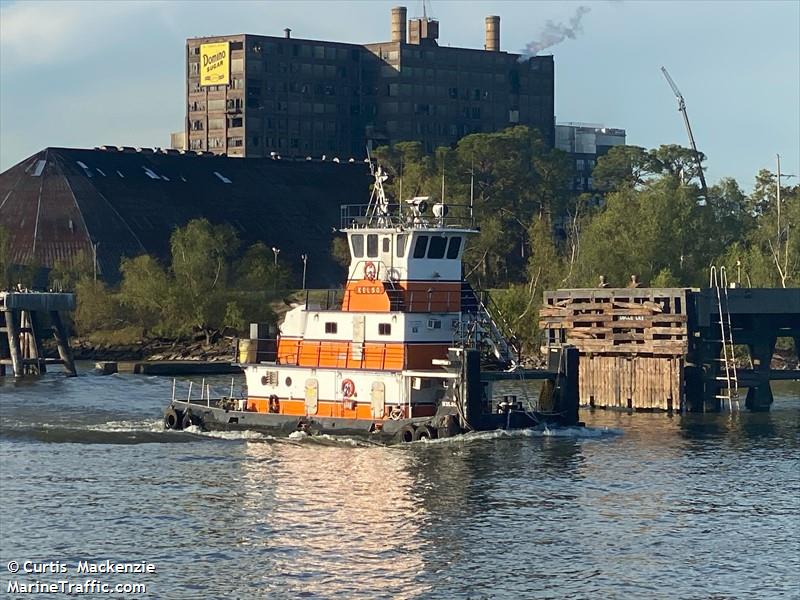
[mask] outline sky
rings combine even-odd
[[[429,0],[426,13],[440,21],[440,46],[483,48],[485,15],[501,16],[501,50],[519,52],[532,42],[540,42],[561,23],[574,34],[538,53],[554,55],[556,70],[556,117],[558,122],[585,122],[626,129],[628,143],[650,148],[673,143],[688,146],[687,134],[673,94],[659,70],[664,64],[683,93],[698,148],[706,154],[708,183],[732,176],[748,191],[759,168],[775,169],[775,154],[781,154],[782,173],[800,175],[800,3],[796,1],[609,1],[587,2]],[[390,40],[390,9],[401,1],[369,0],[166,2],[135,1],[49,2],[0,0],[0,172],[47,146],[88,147],[113,145],[169,147],[169,132],[182,129],[184,116],[184,46],[186,37],[246,33],[281,36],[285,27],[292,28],[292,37],[362,43]],[[406,0],[409,18],[423,13],[421,0]]]

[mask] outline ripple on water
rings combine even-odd
[[[19,558],[145,560],[157,563],[158,573],[147,580],[155,597],[468,598],[745,598],[792,597],[800,587],[800,499],[800,400],[794,387],[780,395],[770,415],[692,415],[687,418],[602,412],[582,414],[589,428],[482,433],[400,446],[382,446],[362,439],[296,435],[283,439],[252,432],[162,431],[161,416],[172,381],[121,376],[113,378],[88,377],[15,386],[0,382],[0,489],[2,493],[0,562]],[[129,399],[109,408],[108,397]]]

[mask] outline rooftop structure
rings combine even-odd
[[[204,217],[213,223],[230,223],[245,245],[260,241],[281,249],[280,262],[293,270],[302,269],[301,254],[308,255],[308,285],[322,288],[336,281],[342,271],[331,256],[332,226],[338,223],[340,206],[368,194],[370,178],[366,164],[312,160],[295,161],[275,159],[241,161],[225,157],[157,149],[107,146],[95,149],[46,148],[0,174],[0,224],[11,236],[12,263],[50,268],[61,261],[72,262],[80,252],[91,258],[96,251],[98,271],[105,280],[117,280],[121,257],[149,253],[168,263],[171,231],[194,218]]]
[[[419,139],[427,151],[454,144],[467,133],[496,131],[518,124],[538,128],[549,145],[554,145],[554,68],[552,56],[525,57],[500,50],[500,17],[486,17],[484,49],[455,48],[439,46],[439,22],[429,17],[406,19],[406,7],[395,7],[391,14],[391,40],[365,45],[293,38],[288,28],[282,37],[245,34],[187,39],[186,48],[186,148],[240,157],[264,157],[275,151],[285,156],[307,154],[363,158],[366,147]]]

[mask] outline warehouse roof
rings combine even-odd
[[[169,239],[173,230],[194,218],[204,217],[213,223],[230,223],[246,245],[259,241],[281,248],[280,260],[297,272],[301,254],[308,254],[308,280],[310,286],[326,286],[341,281],[341,270],[331,257],[330,248],[341,205],[367,202],[371,178],[365,163],[267,158],[234,158],[169,150],[105,147],[93,149],[46,148],[0,174],[0,224],[11,234],[12,262],[51,267],[59,261],[70,261],[82,251],[91,255],[93,242],[97,244],[98,269],[111,281],[117,279],[121,257],[148,253],[167,261],[169,254]]]

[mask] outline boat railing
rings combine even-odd
[[[409,290],[402,287],[390,280],[381,280],[389,297],[391,311],[433,313],[459,312],[462,308],[462,294],[460,290],[435,290],[431,289],[423,290]],[[335,289],[327,290],[305,290],[305,310],[310,311],[336,311],[348,307],[351,297],[356,293],[351,290]]]
[[[475,222],[471,207],[467,205],[446,204],[444,210],[437,209],[441,216],[433,215],[430,210],[421,211],[416,209],[399,210],[399,204],[389,204],[387,212],[376,211],[374,205],[366,204],[349,204],[340,206],[340,229],[380,228],[442,228],[475,229]]]

